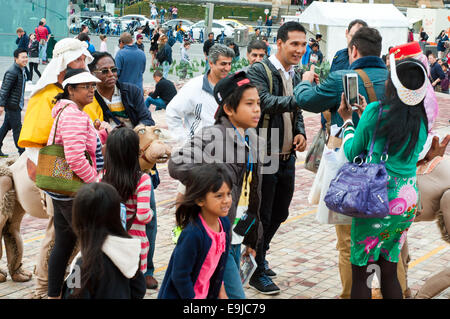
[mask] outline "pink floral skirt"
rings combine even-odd
[[[416,184],[416,176],[407,178],[402,178],[389,176],[388,181],[389,215],[384,218],[371,218],[367,219],[357,218],[353,218],[351,232],[351,256],[350,260],[353,265],[363,266],[370,262],[378,261],[381,254],[384,259],[391,262],[397,263],[410,226],[414,220],[417,209],[418,197],[418,190]]]

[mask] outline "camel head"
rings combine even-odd
[[[140,156],[139,160],[140,166],[143,171],[147,171],[153,168],[156,163],[160,164],[168,161],[171,155],[171,148],[160,139],[161,131],[160,127],[154,126],[147,126],[140,124],[135,127],[134,130],[138,135],[140,140]]]

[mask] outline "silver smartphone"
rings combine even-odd
[[[359,109],[357,107],[353,107],[352,105],[357,104],[359,105],[359,101],[358,80],[358,75],[355,73],[349,73],[344,75],[343,80],[344,92],[347,103],[351,106],[352,106],[353,111]]]

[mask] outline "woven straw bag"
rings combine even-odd
[[[55,144],[55,140],[58,122],[61,114],[67,106],[66,104],[57,116],[54,133],[53,143],[40,149],[36,171],[36,186],[43,190],[59,194],[70,196],[75,196],[77,191],[84,183],[70,168],[65,158],[64,149],[62,145]],[[85,153],[86,157],[92,166],[92,161],[88,152],[86,150]]]

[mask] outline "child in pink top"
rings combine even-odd
[[[145,225],[149,223],[152,219],[154,214],[150,207],[150,199],[152,186],[150,176],[141,171],[139,163],[139,137],[132,129],[124,127],[114,129],[108,137],[106,145],[105,160],[105,172],[102,181],[113,185],[119,193],[126,208],[127,230],[130,235],[141,240],[140,269],[145,273],[147,269],[147,256],[149,248],[149,242],[146,233]]]
[[[176,212],[177,224],[183,229],[171,257],[158,297],[160,299],[223,299],[227,298],[223,281],[224,272],[230,245],[230,231],[231,225],[227,215],[232,203],[231,189],[233,184],[230,176],[222,164],[206,164],[192,168],[189,172],[189,181],[186,185],[186,193]]]

